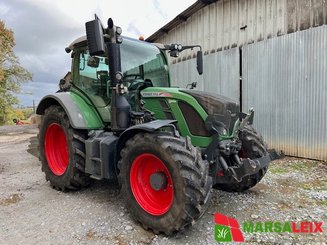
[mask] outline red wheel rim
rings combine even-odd
[[[133,161],[130,173],[130,183],[133,195],[140,206],[149,214],[157,216],[165,214],[170,208],[172,204],[174,197],[173,182],[170,174],[167,168],[163,162],[159,158],[152,154],[145,153],[140,155]],[[158,172],[162,173],[166,176],[167,180],[167,185],[163,188],[159,190],[153,189],[150,183],[150,176]]]
[[[49,167],[54,174],[58,176],[64,174],[67,168],[69,160],[68,147],[65,133],[63,129],[60,125],[56,123],[51,123],[48,127],[46,131],[45,138],[45,153],[48,164]]]

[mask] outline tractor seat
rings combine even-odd
[[[140,91],[148,87],[153,87],[153,84],[151,80],[149,79],[141,80],[143,79],[135,79],[130,85],[128,88],[129,91],[136,91],[136,90]]]

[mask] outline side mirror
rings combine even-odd
[[[97,68],[99,67],[100,59],[101,58],[95,57],[90,56],[87,62],[87,65],[90,67]]]
[[[198,51],[197,54],[197,70],[200,76],[201,75],[203,74],[203,56],[202,51]]]
[[[89,52],[91,56],[97,55],[101,55],[105,53],[105,47],[103,33],[103,28],[100,19],[96,19],[85,23],[87,40]]]

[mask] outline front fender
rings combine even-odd
[[[175,122],[177,121],[175,120],[155,120],[150,122],[133,126],[124,131],[120,136],[117,143],[117,152],[119,156],[119,153],[124,146],[127,140],[129,139],[138,133],[143,132],[153,132],[163,127],[170,125]]]
[[[104,127],[104,125],[98,113],[94,107],[88,103],[81,97],[75,93],[71,92],[61,92],[59,93],[51,94],[44,97],[42,99],[37,107],[36,114],[43,115],[46,109],[47,108],[52,105],[60,105],[65,111],[70,121],[72,127],[76,129],[100,129]]]

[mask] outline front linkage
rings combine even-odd
[[[239,113],[238,117],[234,124],[234,125],[229,135],[227,129],[231,119],[230,118],[222,120],[220,115],[209,116],[206,121],[206,128],[213,133],[213,140],[207,148],[203,152],[204,157],[210,162],[210,174],[215,178],[215,184],[224,183],[222,184],[231,183],[241,183],[246,176],[253,176],[264,170],[264,174],[268,167],[269,163],[276,158],[276,154],[274,150],[270,153],[266,150],[265,144],[262,140],[263,149],[261,154],[257,155],[261,157],[253,158],[252,159],[244,154],[244,148],[242,148],[242,144],[246,144],[246,142],[242,142],[240,138],[241,133],[248,129],[252,129],[251,124],[252,126],[254,115],[254,111],[252,107],[248,113]]]

